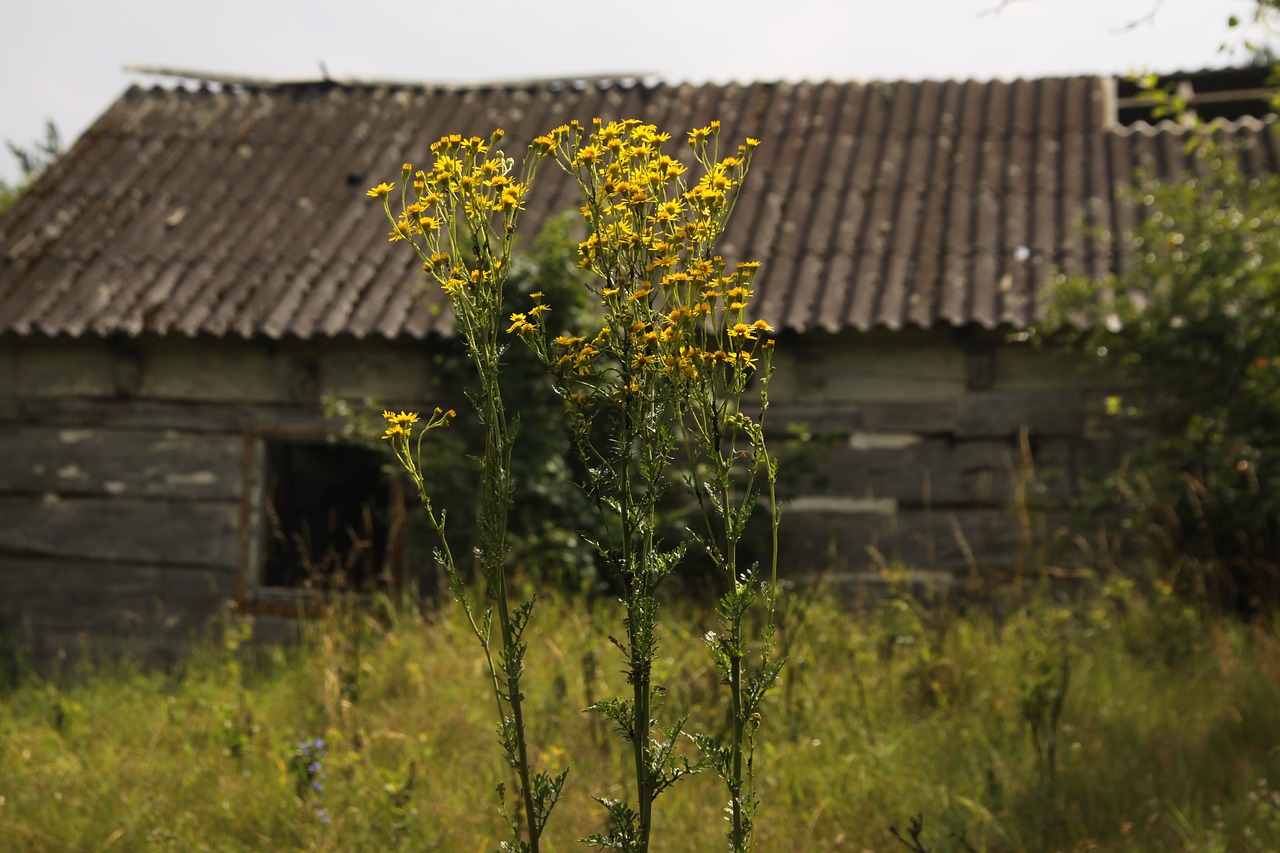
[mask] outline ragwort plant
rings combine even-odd
[[[591,130],[573,122],[534,140],[517,183],[506,178],[512,161],[482,157],[494,143],[451,137],[437,144],[431,173],[403,171],[399,216],[386,204],[393,240],[408,239],[451,297],[464,341],[475,334],[477,311],[484,311],[483,335],[492,357],[477,357],[477,368],[493,372],[492,384],[482,383],[477,406],[492,407],[501,350],[496,337],[495,299],[479,302],[476,293],[498,286],[508,267],[515,217],[539,162],[549,156],[581,185],[586,236],[579,246],[580,266],[592,275],[588,285],[601,303],[604,323],[590,335],[550,334],[542,318],[552,307],[536,292],[531,307],[511,315],[505,332],[523,340],[546,364],[566,405],[585,472],[583,487],[601,512],[603,533],[593,544],[623,592],[625,634],[611,640],[622,653],[631,695],[595,703],[590,709],[612,721],[631,748],[634,770],[634,802],[600,798],[608,813],[607,831],[584,839],[602,849],[648,851],[656,798],[683,776],[704,768],[714,769],[727,786],[730,850],[750,850],[757,807],[752,760],[762,701],[782,668],[774,649],[773,619],[777,565],[776,465],[762,433],[772,349],[767,322],[747,319],[758,262],[742,262],[730,273],[715,249],[733,210],[757,142],[750,139],[725,158],[718,155],[718,121],[687,136],[702,176],[687,184],[688,166],[661,150],[670,136],[636,120],[597,122]],[[727,590],[718,607],[719,630],[705,638],[730,700],[728,738],[685,732],[687,717],[660,726],[655,718],[665,696],[652,671],[658,654],[660,584],[683,563],[688,544],[665,542],[658,534],[659,503],[678,468],[701,508],[703,528],[690,534],[724,576]],[[448,414],[437,412],[413,438],[417,415],[388,412],[386,436],[415,480],[436,532],[443,534],[443,518],[436,522],[416,460],[425,431],[448,423]],[[768,488],[772,536],[768,574],[761,582],[757,565],[742,566],[742,541],[763,487]],[[506,647],[500,666],[491,665],[499,701],[518,709],[518,668],[529,609],[523,604],[512,613],[514,647]],[[502,467],[510,462],[510,435],[504,433],[492,458],[486,450],[486,498],[499,502],[509,490]],[[554,804],[565,777],[521,779],[535,801],[526,803],[529,827],[540,831],[545,818],[537,794]],[[526,774],[520,716],[504,726],[509,762]],[[469,616],[472,611],[446,545],[439,556]],[[461,268],[456,234],[466,228],[477,267]],[[763,628],[754,642],[748,638],[748,615],[757,599],[764,604]],[[497,538],[492,507],[482,517],[482,537]],[[677,748],[686,733],[701,755],[693,762]],[[474,628],[487,652],[488,614]],[[501,565],[484,572],[489,585],[501,582]],[[754,414],[743,408],[749,390],[759,398]],[[394,188],[384,183],[370,192],[386,199]],[[501,257],[484,254],[493,242],[504,247]],[[486,232],[496,215],[504,221],[502,231]],[[473,164],[490,162],[504,167],[486,170]]]
[[[503,134],[498,130],[488,140],[450,135],[432,144],[433,162],[429,171],[415,170],[409,162],[402,166],[399,214],[392,214],[389,198],[395,187],[384,182],[368,191],[371,197],[381,198],[392,227],[390,240],[408,243],[422,260],[423,268],[441,284],[453,308],[455,329],[473,364],[479,384],[473,401],[486,438],[480,458],[482,486],[478,516],[478,557],[489,605],[481,610],[473,601],[446,537],[446,513],[436,510],[423,473],[420,444],[428,431],[447,426],[457,413],[438,409],[420,427],[418,413],[385,411],[385,438],[413,480],[430,525],[441,542],[435,556],[448,577],[452,593],[462,605],[486,658],[499,719],[498,732],[504,759],[516,775],[519,806],[508,813],[504,786],[499,786],[499,807],[513,836],[501,849],[537,853],[544,827],[562,791],[567,769],[556,775],[531,769],[521,684],[527,643],[524,638],[533,610],[534,599],[512,602],[506,570],[514,427],[508,422],[499,380],[503,346],[500,327],[504,285],[510,269],[516,222],[538,161],[528,157],[520,174],[513,175],[514,162],[496,147]],[[497,617],[497,643],[491,636]]]
[[[636,803],[602,800],[609,813],[609,832],[586,839],[603,849],[648,851],[654,799],[682,776],[700,767],[712,767],[728,786],[729,847],[734,851],[750,849],[756,802],[751,773],[752,742],[763,698],[782,665],[774,659],[772,617],[776,583],[777,503],[771,500],[773,544],[768,581],[758,585],[755,567],[740,566],[739,549],[764,479],[772,499],[777,467],[767,451],[762,426],[772,350],[768,323],[747,317],[757,262],[742,262],[729,273],[715,248],[731,216],[757,142],[749,139],[727,158],[718,156],[718,122],[689,132],[688,141],[702,176],[687,184],[688,166],[661,150],[669,135],[636,120],[597,122],[590,130],[574,122],[536,139],[532,150],[553,158],[580,185],[587,236],[579,246],[580,266],[592,274],[590,286],[603,308],[603,323],[593,335],[551,337],[540,328],[544,305],[538,299],[526,314],[514,314],[508,331],[519,335],[547,362],[571,411],[577,443],[586,467],[588,492],[612,521],[610,540],[596,545],[623,589],[625,639],[611,639],[623,654],[631,694],[591,706],[615,724],[633,752]],[[675,466],[686,467],[685,481],[698,500],[705,528],[691,534],[728,581],[717,612],[722,630],[705,635],[714,662],[731,695],[729,742],[707,734],[690,734],[702,756],[696,765],[679,756],[675,747],[687,721],[682,716],[659,728],[653,716],[665,698],[652,673],[658,650],[658,587],[684,560],[686,543],[666,544],[656,535],[660,501]],[[746,617],[761,588],[768,612],[755,666],[747,665],[753,652],[746,638]],[[743,410],[742,403],[753,377],[760,404],[755,418]]]

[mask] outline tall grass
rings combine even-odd
[[[964,610],[900,594],[853,613],[820,595],[792,594],[779,617],[788,665],[774,694],[758,783],[767,817],[756,830],[761,851],[888,850],[910,842],[910,819],[922,816],[921,847],[933,850],[1277,850],[1280,840],[1280,640],[1270,625],[1203,617],[1157,586],[1145,596],[1117,583],[1064,602],[1047,591],[1019,604]],[[60,679],[27,678],[0,702],[0,850],[492,850],[506,831],[488,804],[505,773],[493,758],[491,708],[482,701],[485,663],[456,608],[429,614],[382,604],[358,612],[341,606],[291,649],[253,647],[233,623],[224,638],[170,673],[90,665]],[[547,851],[579,850],[576,838],[600,829],[601,813],[588,794],[625,790],[630,765],[599,717],[580,710],[623,686],[603,641],[617,618],[615,603],[550,597],[538,613],[541,648],[530,656],[529,702],[540,763],[573,767],[559,816],[543,839]],[[719,686],[701,641],[714,616],[697,607],[673,605],[673,619],[661,643],[667,693],[708,732],[729,725],[715,701]],[[723,850],[723,788],[711,774],[702,774],[657,817],[653,848],[673,852]],[[324,756],[300,781],[299,745],[324,740]],[[1039,743],[1052,740],[1052,766],[1030,735],[1032,719],[1042,720]],[[1065,688],[1057,722],[1046,712]]]

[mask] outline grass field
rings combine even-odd
[[[782,614],[788,666],[765,711],[755,762],[762,801],[757,848],[763,851],[906,850],[912,817],[923,818],[918,850],[1280,850],[1280,640],[1270,625],[1204,617],[1157,587],[1143,594],[1113,583],[1065,599],[1043,592],[1010,604],[963,610],[899,595],[853,612],[819,595],[791,593]],[[0,850],[174,850],[492,851],[502,837],[493,791],[502,776],[481,657],[453,605],[428,617],[384,604],[361,614],[336,609],[291,650],[255,647],[237,622],[173,672],[85,666],[47,681],[24,676],[0,700]],[[529,657],[531,732],[540,764],[571,769],[566,796],[551,820],[545,850],[583,849],[576,839],[602,827],[597,795],[623,796],[628,764],[618,738],[580,708],[621,689],[620,665],[605,636],[619,629],[611,602],[551,597],[539,606]],[[667,713],[688,712],[693,729],[713,730],[724,724],[723,699],[700,638],[715,623],[709,611],[671,607],[659,677],[669,693]],[[723,850],[723,791],[709,773],[679,783],[656,804],[655,851]]]

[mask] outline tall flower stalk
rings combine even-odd
[[[391,184],[381,184],[369,193],[383,198],[393,241],[407,241],[447,294],[481,384],[475,402],[486,429],[480,516],[481,564],[491,603],[482,613],[472,604],[448,546],[443,515],[435,512],[419,461],[423,436],[453,416],[439,410],[421,426],[417,414],[386,412],[386,437],[412,478],[441,544],[438,555],[489,661],[504,753],[519,780],[528,842],[513,819],[511,850],[534,850],[566,778],[530,770],[520,684],[532,601],[510,604],[504,570],[512,446],[499,386],[501,333],[521,338],[549,368],[567,408],[585,473],[583,487],[599,509],[603,533],[593,544],[623,591],[624,631],[612,640],[623,656],[629,692],[588,708],[614,723],[631,752],[634,789],[631,801],[600,798],[607,811],[607,830],[583,839],[601,849],[648,853],[656,798],[681,778],[700,769],[712,768],[726,784],[729,850],[751,850],[757,802],[753,784],[753,745],[763,700],[781,668],[772,639],[777,562],[776,463],[767,450],[762,426],[771,371],[772,330],[765,321],[748,319],[757,262],[741,262],[731,272],[715,249],[733,211],[757,142],[749,139],[725,157],[718,150],[719,122],[691,131],[687,138],[699,176],[689,180],[690,166],[662,150],[670,136],[640,121],[597,122],[590,129],[573,122],[534,140],[517,181],[493,139],[446,137],[432,146],[434,161],[429,172],[403,167],[398,214],[390,208]],[[590,274],[588,286],[601,305],[602,324],[586,334],[551,335],[543,321],[551,307],[538,292],[527,309],[499,319],[516,220],[539,162],[553,158],[581,186],[585,239],[579,244],[580,266]],[[725,593],[717,609],[719,631],[707,632],[708,647],[730,698],[728,738],[686,732],[687,717],[657,721],[665,696],[653,672],[659,649],[659,586],[682,562],[691,543],[701,547],[724,576]],[[672,545],[659,532],[660,503],[680,472],[702,511],[702,527]],[[758,565],[742,565],[746,527],[766,488],[771,533],[768,571],[761,580]],[[758,636],[749,636],[748,615],[760,600],[766,609]],[[496,656],[489,638],[495,614],[501,638]],[[684,735],[697,747],[692,760],[679,748]],[[758,395],[754,412],[743,402]]]
[[[730,850],[750,849],[755,800],[751,784],[751,743],[761,701],[782,663],[773,659],[772,612],[776,575],[776,509],[772,510],[773,554],[764,593],[768,608],[758,667],[743,668],[750,652],[744,622],[759,589],[754,569],[739,566],[739,546],[757,500],[759,474],[773,487],[777,468],[766,449],[762,426],[772,350],[767,322],[747,319],[757,262],[745,262],[729,273],[715,248],[730,219],[757,141],[749,139],[726,157],[718,153],[719,122],[691,131],[687,138],[701,176],[689,183],[686,163],[662,151],[670,136],[636,120],[605,123],[597,120],[591,129],[572,123],[535,140],[533,150],[553,159],[581,185],[586,235],[579,247],[580,265],[593,275],[591,286],[603,309],[603,324],[593,335],[548,337],[539,320],[545,306],[538,300],[508,328],[536,349],[552,370],[572,413],[589,492],[612,523],[613,536],[596,546],[623,586],[625,636],[613,641],[623,655],[631,694],[592,706],[616,725],[633,754],[635,802],[601,800],[609,813],[609,830],[586,839],[602,849],[648,851],[654,800],[683,775],[709,765],[725,780],[729,793]],[[685,481],[697,495],[706,527],[693,535],[726,577],[728,591],[718,608],[723,635],[708,633],[712,653],[730,693],[732,725],[727,745],[710,735],[690,734],[703,755],[696,764],[682,757],[676,746],[688,720],[680,716],[663,726],[654,719],[664,697],[652,670],[658,656],[659,586],[682,562],[688,543],[666,546],[658,537],[659,503],[675,470],[687,466]],[[750,385],[759,393],[760,409],[753,418],[740,405]]]
[[[504,850],[538,853],[545,824],[562,791],[567,771],[554,775],[531,769],[521,682],[527,645],[525,636],[535,604],[533,598],[513,603],[506,570],[508,515],[512,497],[511,465],[514,435],[507,419],[500,382],[503,290],[510,268],[516,224],[539,160],[527,157],[519,175],[513,174],[515,164],[497,146],[503,133],[497,130],[490,138],[447,136],[431,145],[431,168],[417,171],[409,162],[402,167],[398,212],[393,212],[389,199],[397,188],[384,182],[367,193],[383,200],[392,242],[407,242],[446,293],[454,314],[455,330],[475,368],[479,389],[473,400],[486,435],[480,461],[482,485],[478,518],[479,563],[489,603],[481,610],[472,599],[447,541],[444,513],[436,511],[422,472],[420,453],[423,436],[431,429],[447,425],[454,413],[439,410],[414,433],[417,414],[387,412],[384,438],[390,441],[399,461],[413,479],[430,524],[441,543],[436,554],[485,654],[499,719],[498,734],[505,761],[513,771],[518,787],[519,806],[508,813],[504,786],[499,787],[500,808],[512,835]],[[496,645],[492,633],[496,616],[498,634]]]

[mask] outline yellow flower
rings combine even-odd
[[[523,331],[523,327],[528,325],[526,313],[512,313],[510,318],[512,322],[511,326],[507,330],[508,333],[517,333]]]
[[[577,153],[574,159],[575,164],[582,165],[589,165],[598,161],[603,152],[599,146],[594,144],[581,147]]]
[[[387,196],[395,187],[391,184],[384,182],[372,188],[367,191],[366,195],[375,198]]]
[[[759,331],[763,331],[767,333],[770,333],[774,331],[772,327],[763,319],[758,319],[752,324],[752,328]]]

